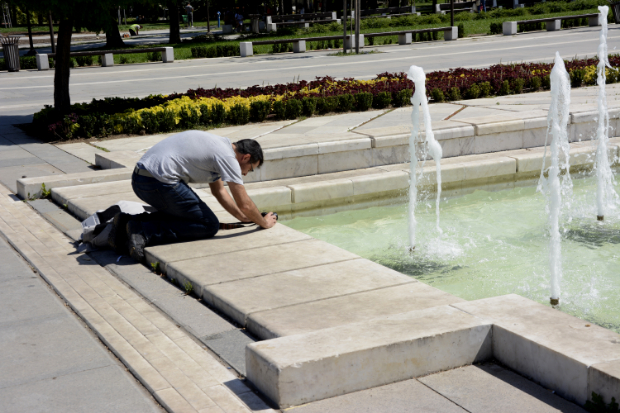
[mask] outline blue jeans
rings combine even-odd
[[[210,238],[216,235],[219,229],[219,220],[211,210],[186,183],[180,182],[176,184],[165,184],[154,178],[139,175],[134,172],[132,176],[132,187],[135,193],[141,200],[157,209],[156,213],[145,215],[140,219],[145,236],[147,240],[147,245],[153,245],[196,240]]]

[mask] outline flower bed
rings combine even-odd
[[[191,89],[184,94],[152,95],[146,98],[108,98],[85,104],[73,104],[71,114],[58,118],[53,108],[48,106],[34,115],[33,125],[38,135],[51,140],[60,140],[109,136],[113,134],[137,134],[167,132],[175,130],[216,127],[225,124],[244,124],[250,122],[261,122],[268,118],[279,119],[293,119],[335,112],[364,111],[373,108],[379,109],[409,105],[414,86],[404,73],[389,73],[385,72],[370,80],[357,80],[350,78],[339,80],[329,77],[270,86],[255,86],[244,89]],[[525,63],[523,64],[497,65],[482,69],[455,69],[427,73],[426,91],[432,102],[440,102],[547,90],[550,86],[549,74],[553,64],[541,63]],[[572,87],[595,84],[597,59],[565,61]],[[608,84],[620,81],[620,70],[609,67],[606,71]],[[620,66],[620,55],[611,55],[609,59],[612,66]]]

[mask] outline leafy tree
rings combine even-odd
[[[137,2],[133,0],[22,0],[25,6],[32,11],[44,13],[51,11],[54,19],[59,21],[54,79],[54,106],[58,115],[63,115],[69,112],[71,103],[69,89],[70,65],[70,48],[73,29],[79,30],[83,28],[95,32],[106,31],[111,32],[112,20],[111,10],[117,10],[119,6],[124,7]],[[144,2],[149,2],[154,0],[140,0]]]

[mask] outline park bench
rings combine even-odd
[[[72,52],[70,53],[70,57],[88,56],[103,56],[101,60],[101,65],[104,67],[110,67],[114,65],[113,54],[129,54],[144,53],[161,52],[162,60],[165,63],[170,63],[174,61],[174,52],[172,47],[155,47],[153,48],[132,49],[122,50],[106,50],[94,51]],[[49,70],[49,58],[55,58],[56,54],[51,53],[49,54],[38,54],[36,57],[37,66],[38,70]]]
[[[507,21],[503,23],[503,35],[513,35],[517,34],[517,29],[519,24],[546,23],[546,31],[556,31],[561,29],[561,21],[575,19],[588,18],[589,27],[597,26],[601,26],[602,20],[608,17],[598,13],[593,14],[589,14],[566,16],[537,19],[514,21]]]
[[[372,33],[360,34],[360,47],[364,47],[364,38],[369,37],[392,36],[397,35],[399,40],[400,45],[412,44],[412,35],[421,33],[444,32],[444,40],[449,41],[458,39],[458,29],[455,25],[449,27],[429,28],[425,29]],[[253,56],[253,46],[258,45],[267,45],[293,43],[293,53],[302,53],[306,51],[306,42],[311,41],[317,41],[336,40],[343,39],[343,36],[333,36],[315,37],[292,39],[270,40],[247,42],[240,42],[240,53],[241,57]],[[351,49],[355,47],[355,35],[347,35],[344,39],[344,49]]]
[[[461,12],[465,11],[474,12],[476,11],[476,4],[473,0],[468,2],[454,2],[454,12]],[[444,3],[442,4],[437,4],[438,8],[437,12],[443,14],[451,11],[451,3]]]
[[[267,31],[276,31],[278,26],[295,26],[304,28],[308,28],[310,24],[324,24],[334,22],[340,23],[340,20],[336,16],[336,12],[326,12],[324,13],[310,13],[287,15],[277,16],[279,15],[266,16]]]

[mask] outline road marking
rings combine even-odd
[[[202,68],[215,66],[220,67],[223,65],[238,65],[240,62],[222,63],[212,62],[214,64],[185,66],[181,68],[177,66],[170,66],[144,69],[135,69],[119,71],[109,71],[110,74],[134,73],[167,70],[180,70],[196,68]],[[479,53],[508,50],[532,47],[539,47],[586,42],[591,40],[596,42],[597,38],[573,41],[569,41],[554,43],[555,42],[532,45],[517,46],[498,49],[487,49],[485,50],[477,49],[471,52],[458,52],[453,54]],[[545,35],[523,38],[511,37],[501,40],[506,40],[511,42],[524,41],[535,41],[539,39],[548,39],[556,37],[562,37],[578,35],[581,36],[584,32],[576,32],[553,35]],[[465,45],[450,42],[439,45],[424,47],[418,47],[413,49],[417,51],[425,51],[449,47],[457,47],[461,48]],[[275,59],[273,60],[264,60],[257,62],[251,62],[251,64],[262,64],[277,63],[282,64],[283,59]],[[48,76],[40,76],[18,77],[19,80],[52,78],[55,76],[52,75]],[[72,76],[93,76],[92,72],[87,73],[73,73]],[[408,48],[403,50],[394,50],[389,53],[406,52],[410,52],[412,48]],[[327,55],[319,55],[305,58],[308,59],[327,58]],[[396,58],[392,59],[383,59],[380,61],[385,61],[402,60],[407,58]],[[608,36],[608,40],[620,39],[620,36]],[[488,38],[483,40],[490,42],[500,40]],[[428,55],[424,56],[415,56],[416,58],[425,57],[432,57],[435,55]],[[344,64],[335,63],[329,66],[339,66]],[[176,78],[176,76],[168,78],[159,78],[162,80]],[[230,60],[230,58],[215,58],[220,61],[224,59]],[[319,65],[317,66],[305,66],[308,67],[320,67],[326,65]],[[471,43],[471,46],[477,47],[480,45]],[[292,67],[289,69],[297,69],[300,67]],[[359,63],[345,63],[344,65]],[[235,73],[248,73],[246,72],[232,72]],[[124,82],[122,81],[109,81],[112,82]],[[592,55],[596,55],[595,51]]]
[[[94,82],[79,83],[71,84],[72,87],[77,86],[84,86],[102,84],[152,81],[169,80],[182,78],[187,79],[203,77],[210,77],[226,75],[265,72],[288,70],[309,69],[330,66],[343,66],[358,65],[365,62],[354,61],[350,62],[336,63],[328,65],[323,64],[315,65],[296,66],[283,68],[275,68],[257,69],[227,72],[186,75],[168,76],[170,77],[129,79]],[[527,45],[495,49],[465,51],[452,53],[451,55],[459,55],[510,50],[523,49],[535,47],[547,46],[548,45],[535,44],[533,45]],[[442,57],[437,55],[414,55],[412,56],[399,57],[388,59],[382,59],[381,62],[409,60],[423,58]],[[20,87],[0,88],[0,90],[40,89],[41,88],[53,88],[55,85],[43,85],[41,86],[28,86]],[[586,42],[594,42],[598,39],[583,39],[553,44],[555,45],[562,44],[572,44]],[[490,64],[485,64],[484,67]]]

